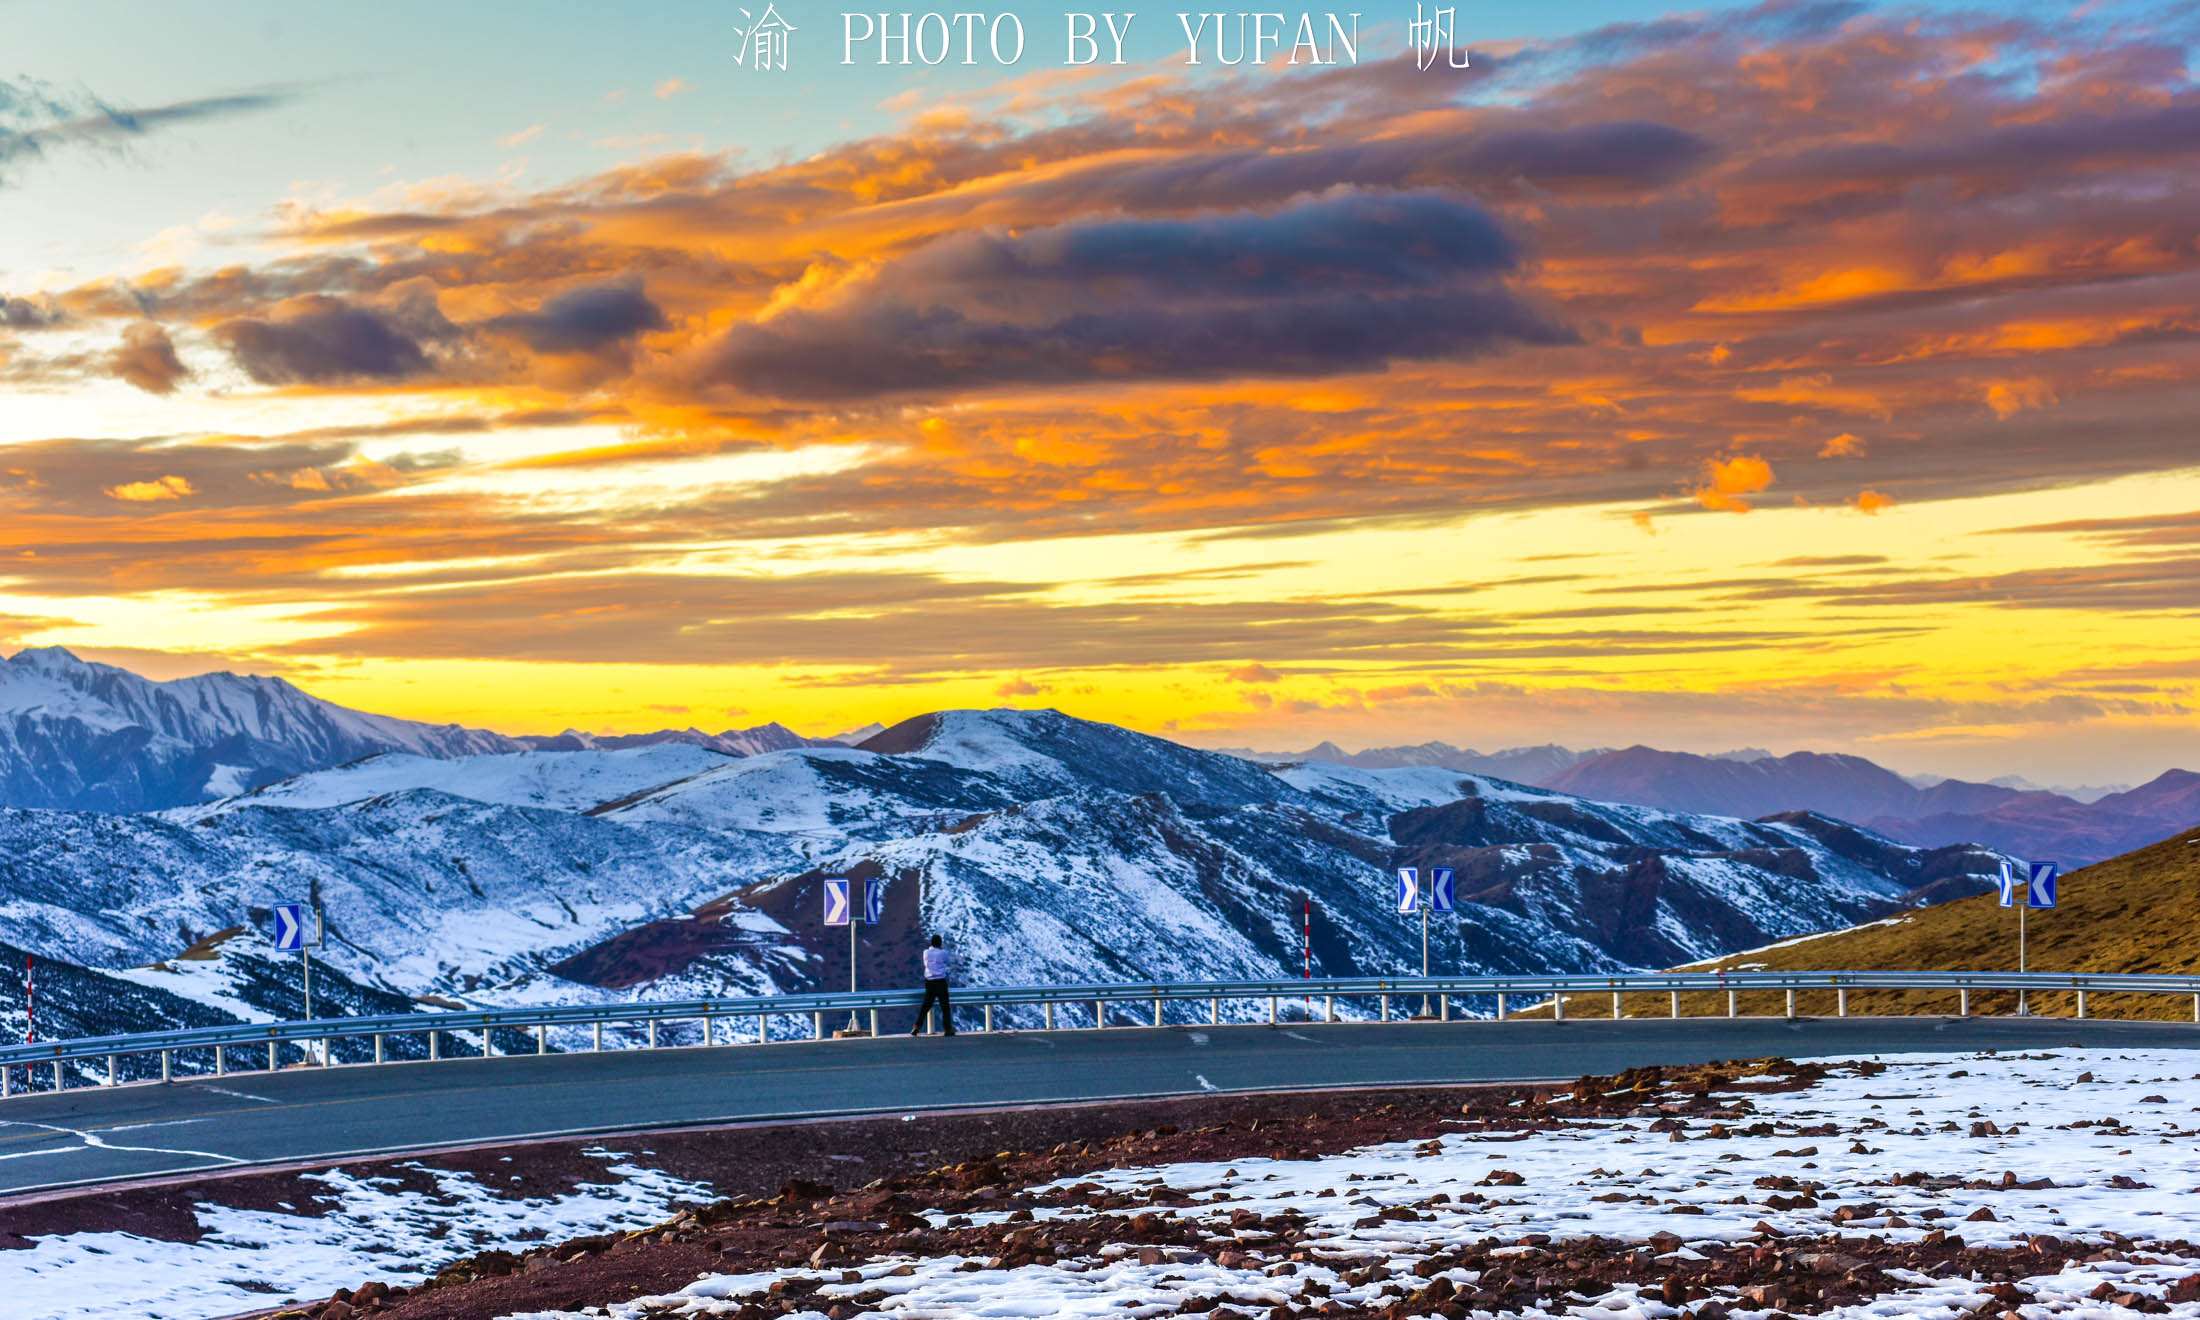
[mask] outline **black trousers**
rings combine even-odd
[[[924,980],[925,994],[910,1034],[915,1035],[923,1031],[927,1025],[932,1007],[936,1002],[939,1007],[945,1036],[955,1034],[951,1013],[948,981],[944,978],[933,978]]]

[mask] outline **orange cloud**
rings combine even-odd
[[[107,489],[106,493],[115,499],[127,502],[154,502],[174,500],[195,493],[192,484],[184,477],[169,475],[152,480],[124,483]]]
[[[1748,513],[1752,506],[1745,497],[1765,490],[1774,482],[1772,468],[1763,458],[1753,455],[1740,455],[1724,460],[1707,461],[1704,468],[1705,481],[1692,494],[1706,510]]]

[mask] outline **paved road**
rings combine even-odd
[[[1237,1091],[1563,1078],[1653,1063],[1689,1063],[1743,1057],[2093,1046],[2200,1048],[2200,1025],[2052,1019],[1902,1018],[1460,1022],[1090,1030],[672,1049],[338,1067],[0,1100],[0,1197],[69,1185],[592,1132],[762,1120]]]

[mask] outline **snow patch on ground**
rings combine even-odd
[[[1754,1238],[1760,1220],[1786,1235],[1867,1234],[1912,1241],[1938,1226],[1977,1246],[2016,1246],[2039,1234],[2097,1242],[2113,1231],[2141,1243],[2190,1236],[2200,1181],[2200,1055],[2176,1051],[1908,1057],[1882,1068],[1846,1065],[1811,1089],[1752,1097],[1753,1111],[1714,1132],[1710,1119],[1686,1119],[1682,1141],[1651,1128],[1657,1113],[1527,1133],[1457,1133],[1432,1143],[1383,1144],[1306,1162],[1251,1159],[1106,1170],[1062,1182],[1136,1194],[1165,1186],[1190,1195],[1196,1204],[1152,1207],[1159,1215],[1194,1218],[1228,1246],[1232,1211],[1306,1216],[1309,1260],[1284,1274],[1248,1243],[1243,1263],[1198,1258],[1142,1264],[1120,1247],[1087,1257],[992,1271],[955,1258],[874,1259],[849,1283],[836,1268],[708,1277],[676,1293],[594,1308],[612,1320],[731,1315],[781,1279],[820,1280],[819,1305],[884,1292],[863,1314],[894,1320],[1175,1314],[1187,1302],[1224,1302],[1243,1312],[1333,1299],[1350,1308],[1384,1308],[1427,1282],[1410,1271],[1423,1257],[1484,1239],[1679,1236],[1682,1250]],[[2141,1250],[2122,1260],[2057,1260],[2017,1285],[2032,1294],[2023,1316],[2124,1317],[2138,1312],[2088,1297],[2106,1282],[2117,1292],[2159,1297],[2200,1262]],[[1821,1313],[1841,1319],[1963,1316],[1989,1302],[1989,1281],[1907,1274],[1897,1292]],[[1570,1295],[1519,1315],[1669,1320],[1683,1311],[1628,1283],[1598,1297]],[[1823,1184],[1814,1196],[1793,1197],[1759,1185],[1780,1178]],[[1760,1320],[1772,1312],[1735,1296],[1720,1299],[1737,1320]],[[532,1312],[510,1320],[579,1320],[578,1312]],[[2154,1312],[2200,1320],[2200,1301]],[[1373,1279],[1347,1267],[1372,1261],[1388,1267]],[[2005,1173],[2053,1188],[2003,1187]],[[1478,1276],[1462,1268],[1448,1275],[1464,1286]],[[1930,1178],[1906,1185],[1891,1180],[1919,1171]],[[1038,1220],[1086,1212],[1043,1209]]]
[[[568,1195],[521,1199],[495,1194],[473,1176],[412,1164],[435,1182],[432,1194],[403,1188],[395,1178],[359,1178],[339,1168],[306,1179],[323,1184],[327,1212],[320,1217],[201,1204],[196,1212],[206,1236],[186,1245],[114,1232],[40,1237],[27,1249],[0,1252],[0,1291],[6,1315],[28,1320],[205,1320],[328,1295],[337,1288],[376,1280],[412,1286],[450,1261],[491,1249],[511,1249],[660,1222],[679,1204],[717,1200],[710,1188],[624,1161],[619,1153],[590,1151],[609,1161],[604,1182],[583,1184]]]

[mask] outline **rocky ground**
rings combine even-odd
[[[394,1272],[270,1314],[316,1320],[468,1320],[685,1317],[937,1320],[970,1316],[1205,1316],[1212,1320],[1504,1315],[1768,1320],[1778,1316],[2200,1316],[2200,1248],[2185,1236],[2200,1187],[2200,1055],[2073,1053],[2026,1056],[1743,1063],[1585,1078],[1568,1088],[1510,1087],[1264,1096],[663,1135],[621,1145],[627,1166],[708,1196],[641,1226],[500,1244],[401,1278]],[[540,1147],[412,1163],[405,1177],[459,1166],[480,1183],[516,1167],[536,1198],[585,1189],[592,1175],[576,1147]],[[78,1209],[79,1232],[136,1204],[138,1232],[182,1232],[205,1211],[179,1207],[178,1193],[142,1191]],[[316,1191],[285,1176],[228,1180],[295,1208]],[[24,1210],[0,1226],[35,1237]]]

